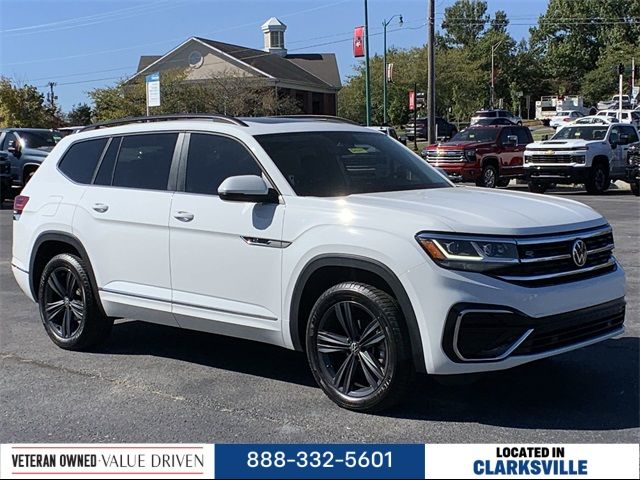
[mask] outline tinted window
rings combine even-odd
[[[464,130],[455,135],[450,141],[467,141],[482,142],[492,142],[496,140],[499,129],[495,128],[475,128],[471,127]]]
[[[298,195],[326,197],[365,193],[449,187],[449,183],[421,159],[390,137],[373,132],[369,133],[357,131],[323,131],[260,135],[255,137],[271,158]]]
[[[42,131],[20,131],[16,133],[21,139],[24,148],[51,150],[63,136],[60,132],[54,131],[44,130]]]
[[[217,195],[219,185],[228,177],[242,175],[262,175],[261,169],[246,148],[236,140],[222,136],[202,134],[191,134],[189,145],[186,171],[185,192]]]
[[[625,127],[621,127],[621,133],[624,134],[628,135],[628,140],[624,143],[633,143],[638,141],[638,136],[636,131],[633,127],[627,126],[623,126]]]
[[[15,141],[17,140],[17,136],[12,132],[7,132],[3,140],[3,143],[1,149],[3,150],[7,150],[10,141]]]
[[[518,140],[518,145],[525,145],[532,142],[532,139],[527,129],[523,128],[514,128],[516,136],[517,134]]]
[[[503,144],[507,142],[508,142],[508,136],[514,135],[513,129],[509,128],[503,128],[500,133],[499,141]]]
[[[120,147],[121,137],[113,138],[101,162],[93,184],[100,185],[111,185],[115,163],[119,148]]]
[[[92,140],[75,143],[67,150],[59,164],[59,168],[67,177],[76,182],[85,184],[90,183],[99,160],[105,147],[107,142],[106,138]]]
[[[161,134],[152,134],[128,136],[123,137],[113,177],[112,186],[159,190],[165,190],[167,186],[172,159],[178,133],[163,133]]]
[[[558,131],[552,138],[553,140],[566,139],[600,140],[604,139],[606,135],[608,126],[603,125],[601,126],[567,126]]]
[[[478,111],[480,112],[476,112],[476,116],[480,118],[489,118],[498,116],[496,111]]]

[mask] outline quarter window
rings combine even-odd
[[[162,133],[158,134],[132,135],[123,137],[113,176],[112,186],[158,190],[166,190],[173,156],[178,135],[177,133]]]
[[[94,180],[94,185],[111,185],[115,163],[121,141],[121,137],[113,138],[101,162]]]
[[[262,171],[253,157],[245,147],[237,141],[224,136],[193,133],[190,137],[186,170],[185,192],[193,193],[217,195],[219,185],[228,177],[240,175],[261,175]]]
[[[77,183],[86,184],[90,183],[99,160],[105,147],[107,142],[106,138],[97,139],[79,142],[72,145],[67,151],[59,164],[59,169],[69,178]]]

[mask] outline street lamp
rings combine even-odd
[[[399,17],[399,26],[403,26],[403,18],[401,14],[396,14],[388,20],[383,20],[383,63],[383,125],[386,125],[387,121],[387,48],[386,44],[387,34],[387,27],[391,22],[394,18]]]
[[[493,110],[494,106],[494,96],[495,88],[494,81],[495,77],[494,70],[494,56],[495,50],[503,41],[504,40],[500,40],[500,41],[493,45],[492,44],[491,51],[491,92],[490,105]]]

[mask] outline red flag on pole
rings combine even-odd
[[[409,111],[411,111],[411,112],[415,110],[415,103],[416,105],[415,99],[416,101],[415,91],[411,90],[409,92]]]
[[[359,26],[354,29],[353,48],[353,53],[354,57],[362,57],[365,55],[364,48],[364,26]]]

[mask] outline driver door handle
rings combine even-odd
[[[195,215],[189,212],[181,211],[176,212],[173,217],[180,221],[185,222],[189,222],[193,220]]]
[[[99,213],[105,213],[109,208],[109,206],[105,204],[99,203],[95,203],[92,207],[94,211],[98,212]]]

